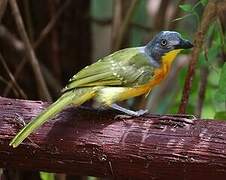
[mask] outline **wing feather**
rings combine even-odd
[[[70,79],[68,84],[62,92],[72,89],[81,87],[96,86],[118,86],[122,85],[127,86],[138,85],[147,81],[152,77],[153,72],[153,68],[148,61],[146,56],[137,49],[139,48],[128,48],[114,53],[85,68],[80,71]]]

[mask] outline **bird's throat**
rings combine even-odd
[[[176,55],[182,50],[178,49],[176,50],[174,50],[167,53],[162,57],[162,62],[160,67],[155,69],[154,75],[153,82],[149,83],[152,84],[159,84],[160,82],[161,81],[166,77],[171,67],[171,65],[173,61],[176,57]]]
[[[175,49],[177,50],[173,50],[165,54],[162,58],[162,66],[164,67],[168,67],[168,69],[171,65],[173,61],[176,57],[177,55],[181,50],[182,49]]]

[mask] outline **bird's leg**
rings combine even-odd
[[[148,110],[144,110],[134,111],[124,108],[116,104],[112,104],[111,107],[112,108],[119,111],[124,113],[130,116],[130,117],[133,116],[138,116],[136,117],[141,116],[148,112]]]

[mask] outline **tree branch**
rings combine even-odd
[[[19,85],[15,79],[7,64],[6,63],[5,59],[4,58],[0,52],[0,61],[7,73],[13,84],[15,88],[23,98],[27,99],[27,97],[24,91],[23,92],[23,88],[22,90]]]
[[[4,15],[5,11],[7,7],[8,0],[1,0],[0,3],[0,24],[2,19],[2,18]]]
[[[16,149],[8,146],[10,140],[18,131],[21,127],[16,123],[16,119],[22,119],[27,122],[45,108],[48,104],[38,101],[30,101],[0,98],[0,167],[28,169],[84,175],[103,176],[110,176],[119,179],[131,177],[135,179],[168,179],[166,180],[196,179],[201,178],[206,180],[211,179],[223,179],[226,175],[226,125],[225,121],[207,120],[195,120],[192,125],[187,122],[186,116],[180,115],[171,116],[149,115],[138,118],[132,118],[122,121],[121,119],[115,120],[114,118],[116,114],[111,110],[99,111],[82,108],[68,108],[61,113],[55,118],[44,125],[30,136],[30,140],[27,140]]]
[[[180,21],[174,21],[175,19],[180,17],[182,12],[179,5],[184,4],[186,0],[179,0],[176,5],[173,12],[169,22],[168,27],[169,30],[173,30],[176,29],[177,26]]]
[[[163,29],[164,29],[166,21],[166,14],[168,6],[170,3],[170,1],[168,0],[169,1],[163,0],[161,0],[161,2],[157,12],[154,18],[154,27],[153,25],[154,31],[155,33],[162,30]]]
[[[65,1],[61,8],[58,10],[55,16],[51,18],[51,19],[45,27],[41,32],[38,38],[34,43],[33,45],[33,49],[36,50],[47,37],[53,29],[55,26],[57,22],[61,16],[63,14],[70,4],[71,0],[66,0],[68,1]],[[23,58],[19,65],[14,74],[15,79],[17,79],[21,73],[24,68],[26,64],[28,59],[27,58]],[[7,96],[11,89],[13,84],[10,82],[5,89],[3,93],[4,96]],[[58,87],[54,87],[55,89]],[[45,69],[44,70],[45,72]]]
[[[202,113],[202,110],[204,103],[205,96],[208,80],[209,71],[208,67],[204,66],[200,69],[200,79],[199,90],[197,100],[196,115],[197,117],[201,117]]]
[[[122,44],[123,40],[125,36],[125,34],[127,31],[131,20],[137,6],[137,4],[140,2],[137,0],[132,0],[131,5],[130,3],[130,7],[129,7],[124,19],[123,18],[123,22],[117,22],[115,26],[117,26],[114,28],[119,28],[117,32],[117,34],[115,34],[115,38],[113,38],[113,45],[112,50],[115,51],[119,49],[121,44]],[[119,17],[117,15],[115,19]],[[121,25],[120,27],[118,26]],[[120,23],[122,24],[119,24]]]
[[[42,98],[46,100],[51,101],[51,97],[50,95],[44,79],[40,68],[38,60],[35,54],[28,37],[26,32],[22,18],[17,4],[16,0],[9,0],[9,3],[11,7],[13,15],[14,15],[15,21],[17,25],[18,30],[21,37],[24,42],[26,49],[27,56],[30,61],[32,67],[35,75],[36,81],[40,90],[40,92],[39,92]]]

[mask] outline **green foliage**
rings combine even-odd
[[[55,180],[54,173],[40,172],[40,176],[42,180]]]
[[[112,16],[112,7],[113,1],[111,0],[105,1],[107,0],[92,0],[91,3],[91,16],[98,19],[109,18],[113,17]]]
[[[226,63],[225,63],[222,69],[219,83],[218,90],[216,92],[215,97],[215,101],[219,103],[225,103],[226,101]]]
[[[222,38],[219,32],[220,32],[220,30],[219,23],[213,23],[209,28],[209,29],[206,36],[207,43],[204,44],[204,46],[203,50],[200,54],[198,64],[199,62],[199,66],[208,65],[206,66],[211,66],[211,63],[215,63],[218,58],[220,50],[221,52],[222,46]],[[209,40],[210,47],[207,48],[207,44]]]
[[[203,8],[204,7],[204,5],[205,7],[208,2],[208,0],[201,0],[197,2],[197,3],[193,5],[186,3],[188,4],[183,4],[178,6],[185,12],[188,13],[188,14],[180,18],[175,19],[177,20],[181,20],[189,16],[190,15],[191,15],[195,16],[197,21],[198,21],[199,24],[200,20],[199,15],[198,10],[199,12],[198,8],[199,8],[201,4]]]
[[[226,119],[226,65],[222,66],[219,66],[219,60],[224,61],[226,60],[224,59],[221,60],[222,56],[221,57],[222,51],[226,51],[224,46],[225,42],[225,38],[223,33],[219,22],[215,20],[215,22],[211,24],[206,35],[205,36],[205,40],[203,44],[203,49],[199,56],[198,63],[196,69],[195,77],[193,78],[193,82],[188,105],[187,112],[194,114],[196,111],[197,105],[197,101],[199,94],[200,85],[201,77],[200,70],[204,67],[208,67],[209,71],[204,101],[202,111],[202,117],[207,118]],[[199,0],[195,5],[190,4],[186,4],[180,5],[180,9],[187,14],[183,17],[178,19],[185,21],[185,17],[187,17],[190,15],[194,15],[199,22],[200,17],[203,7],[207,5],[208,0]],[[171,105],[169,109],[168,108],[168,113],[177,113],[182,94],[182,89],[178,88],[176,97],[171,99]],[[187,68],[184,68],[179,72],[178,77],[178,86],[183,88],[184,84],[184,78],[187,72]],[[171,97],[171,93],[170,93],[168,97]],[[185,29],[184,32],[188,32]]]
[[[198,62],[200,66],[206,65],[212,63],[210,62],[216,60],[220,49],[220,46],[216,44],[217,45],[214,45],[207,50],[207,51],[206,53],[204,49],[200,54],[199,58],[199,62]]]
[[[214,115],[214,119],[219,119],[226,120],[226,111],[219,111],[221,112],[216,112],[215,117]]]
[[[204,6],[206,6],[208,2],[208,0],[200,0],[201,4]]]
[[[182,4],[184,5],[179,5],[179,6],[183,11],[187,12],[192,13],[193,9],[192,5],[190,4]]]

